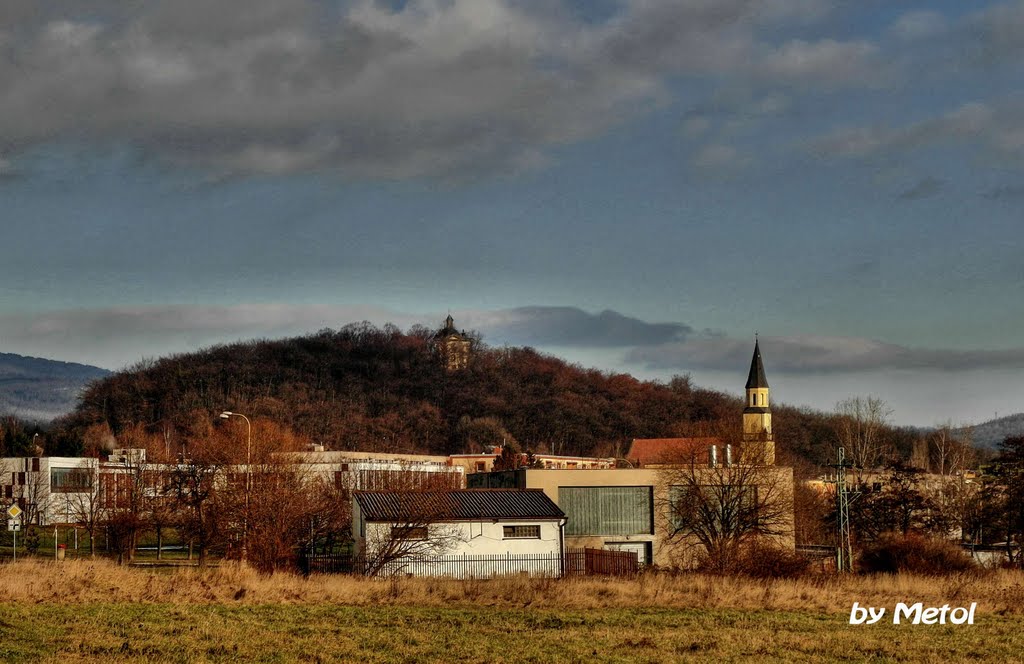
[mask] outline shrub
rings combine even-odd
[[[756,542],[744,548],[739,557],[734,572],[756,578],[795,578],[807,574],[811,561],[805,556],[791,549],[784,548],[774,544],[765,542]]]
[[[766,541],[755,541],[745,545],[738,551],[734,560],[724,567],[716,561],[703,557],[698,564],[698,570],[707,573],[747,576],[753,578],[796,578],[808,572],[810,559],[794,551]]]
[[[860,571],[871,573],[898,573],[907,572],[932,575],[967,571],[977,568],[970,557],[958,546],[945,540],[927,537],[913,533],[905,535],[887,532],[863,549],[860,561]]]

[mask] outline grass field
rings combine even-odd
[[[1007,572],[955,578],[882,577],[765,582],[700,576],[648,577],[630,581],[595,579],[551,581],[514,578],[491,581],[372,580],[331,577],[260,576],[235,566],[209,570],[183,570],[160,574],[117,568],[105,562],[56,564],[31,562],[0,566],[0,661],[163,661],[184,662],[261,661],[276,662],[311,661],[409,662],[427,661],[564,662],[586,661],[647,662],[743,660],[770,661],[1019,661],[1024,653],[1024,574]],[[922,601],[933,604],[979,602],[975,626],[892,625],[887,619],[876,625],[847,625],[852,600],[890,608],[898,601]]]

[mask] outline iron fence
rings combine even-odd
[[[335,573],[382,576],[402,575],[459,578],[490,578],[512,575],[553,578],[569,576],[604,575],[626,576],[636,574],[639,568],[637,553],[599,549],[569,549],[563,554],[507,554],[487,555],[409,556],[383,563],[347,554],[306,554],[299,558],[299,566],[304,574],[326,574]]]

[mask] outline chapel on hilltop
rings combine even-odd
[[[444,327],[435,334],[433,339],[435,351],[438,355],[447,371],[452,372],[464,369],[468,366],[472,350],[472,339],[462,331],[455,329],[453,317],[449,314],[446,318]]]

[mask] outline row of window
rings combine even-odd
[[[503,539],[540,539],[540,525],[511,525],[509,526],[503,526]],[[392,539],[401,540],[426,540],[428,537],[428,530],[427,526],[394,526],[391,530],[391,535]]]

